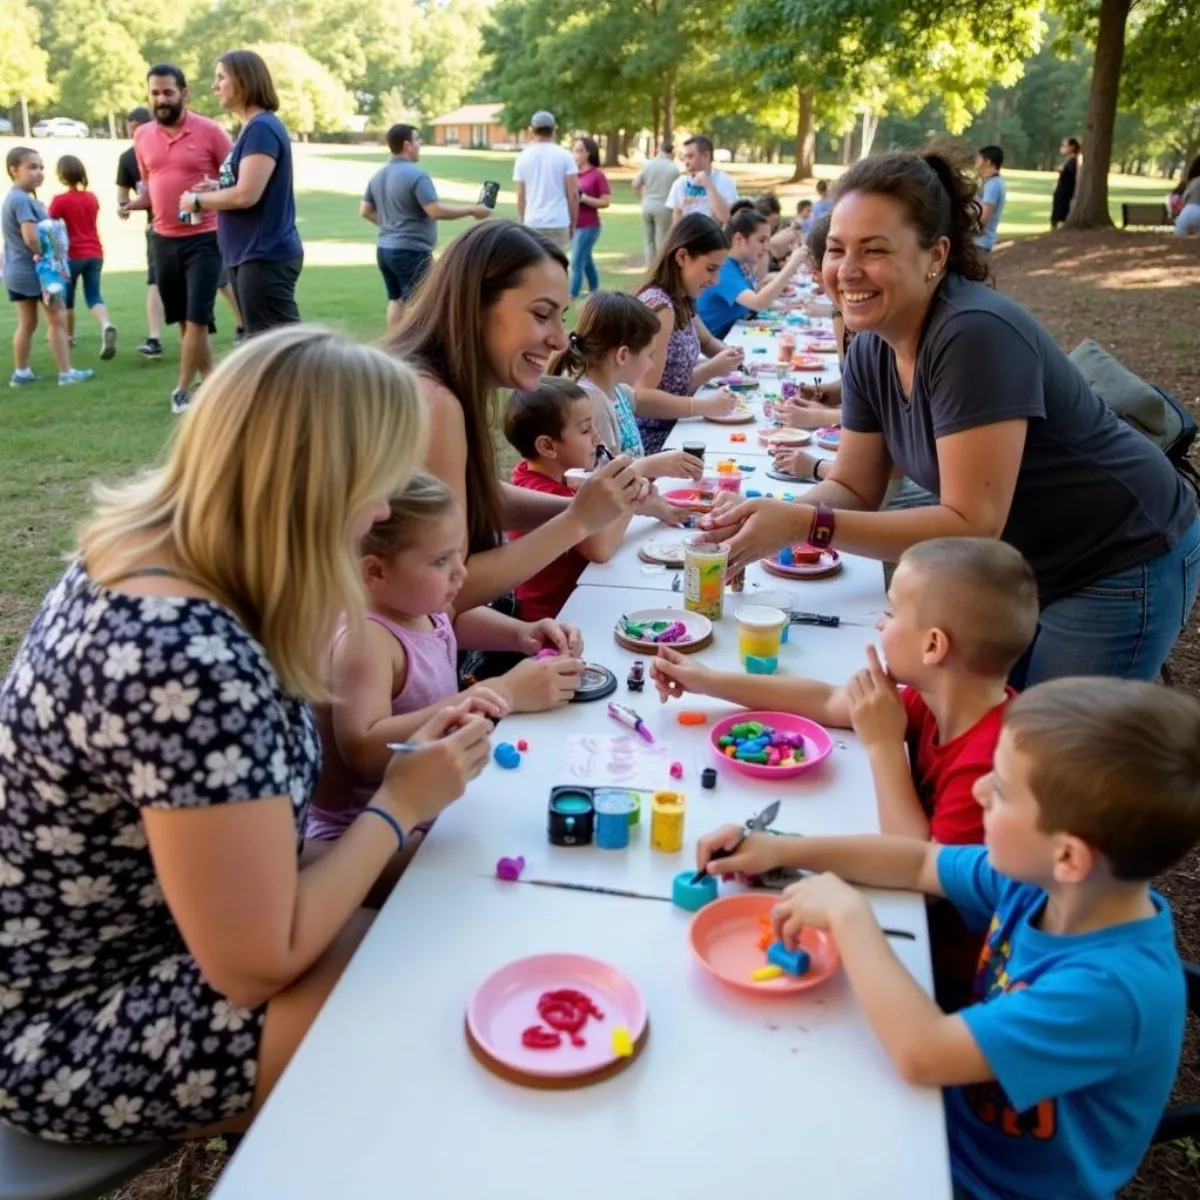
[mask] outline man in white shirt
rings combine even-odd
[[[530,120],[530,129],[533,139],[520,153],[514,162],[513,177],[516,187],[518,218],[521,223],[546,237],[566,253],[569,249],[575,230],[579,207],[578,170],[572,155],[556,143],[556,120],[548,111],[537,111]]]
[[[680,170],[673,157],[673,144],[669,138],[661,142],[659,154],[646,162],[634,178],[631,187],[641,195],[645,258],[647,265],[652,264],[659,248],[667,237],[673,218],[672,208],[668,202],[672,187],[679,178]]]
[[[732,204],[738,200],[736,184],[728,174],[712,168],[713,143],[706,135],[696,135],[685,141],[683,151],[684,166],[687,174],[676,180],[671,189],[667,200],[675,221],[693,212],[699,212],[709,216],[722,225],[728,221]]]

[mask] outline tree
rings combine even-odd
[[[0,59],[0,104],[11,107],[15,103],[22,103],[25,116],[25,135],[29,136],[27,103],[47,103],[53,94],[48,79],[49,56],[40,44],[41,22],[39,12],[23,0],[0,0],[0,28],[5,29],[7,42],[4,55]]]
[[[116,115],[144,100],[147,64],[133,38],[124,28],[105,18],[94,19],[81,33],[72,50],[70,65],[58,81],[63,107],[91,122],[107,119],[111,136],[116,136]]]
[[[283,43],[263,43],[248,47],[260,54],[270,69],[280,103],[279,116],[290,132],[303,135],[319,132],[344,129],[354,110],[353,97],[326,68],[299,46]]]

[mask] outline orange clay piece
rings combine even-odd
[[[730,435],[730,443],[742,443],[746,442],[746,435],[743,433],[734,433]]]
[[[763,934],[758,943],[758,949],[761,951],[766,952],[775,940],[772,934]]]
[[[691,711],[684,711],[677,714],[677,723],[681,725],[701,725],[706,723],[707,719],[706,715],[702,713]]]

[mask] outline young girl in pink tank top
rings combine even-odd
[[[534,712],[560,707],[570,700],[582,679],[582,643],[578,631],[552,620],[524,623],[485,607],[454,616],[453,603],[465,579],[466,523],[451,490],[437,478],[419,473],[391,503],[389,517],[369,530],[361,545],[363,577],[368,594],[368,613],[362,629],[339,628],[331,653],[331,689],[336,701],[318,714],[324,754],[322,775],[307,817],[306,837],[320,841],[336,840],[374,796],[390,757],[388,743],[418,739],[423,726],[448,707],[470,698],[473,710],[497,719],[511,712]],[[551,646],[561,652],[557,658],[529,658],[499,677],[460,691],[456,660],[459,648],[514,651],[532,656]]]

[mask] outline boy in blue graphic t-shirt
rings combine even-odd
[[[1039,685],[1015,700],[1006,712],[992,772],[975,785],[983,811],[985,847],[944,847],[899,837],[783,838],[725,828],[700,840],[697,864],[716,874],[757,874],[788,865],[817,873],[788,888],[774,911],[775,932],[792,946],[805,924],[831,930],[859,1003],[892,1061],[909,1082],[944,1087],[955,1198],[970,1200],[1108,1200],[1134,1173],[1166,1105],[1178,1064],[1186,1010],[1186,990],[1167,903],[1147,883],[1185,855],[1200,837],[1200,702],[1154,685],[1120,680],[1073,678]],[[950,899],[969,925],[988,932],[976,982],[975,1003],[953,1015],[944,1015],[894,956],[864,896],[842,879],[877,887],[906,888]],[[736,846],[729,857],[713,859],[717,851]]]

